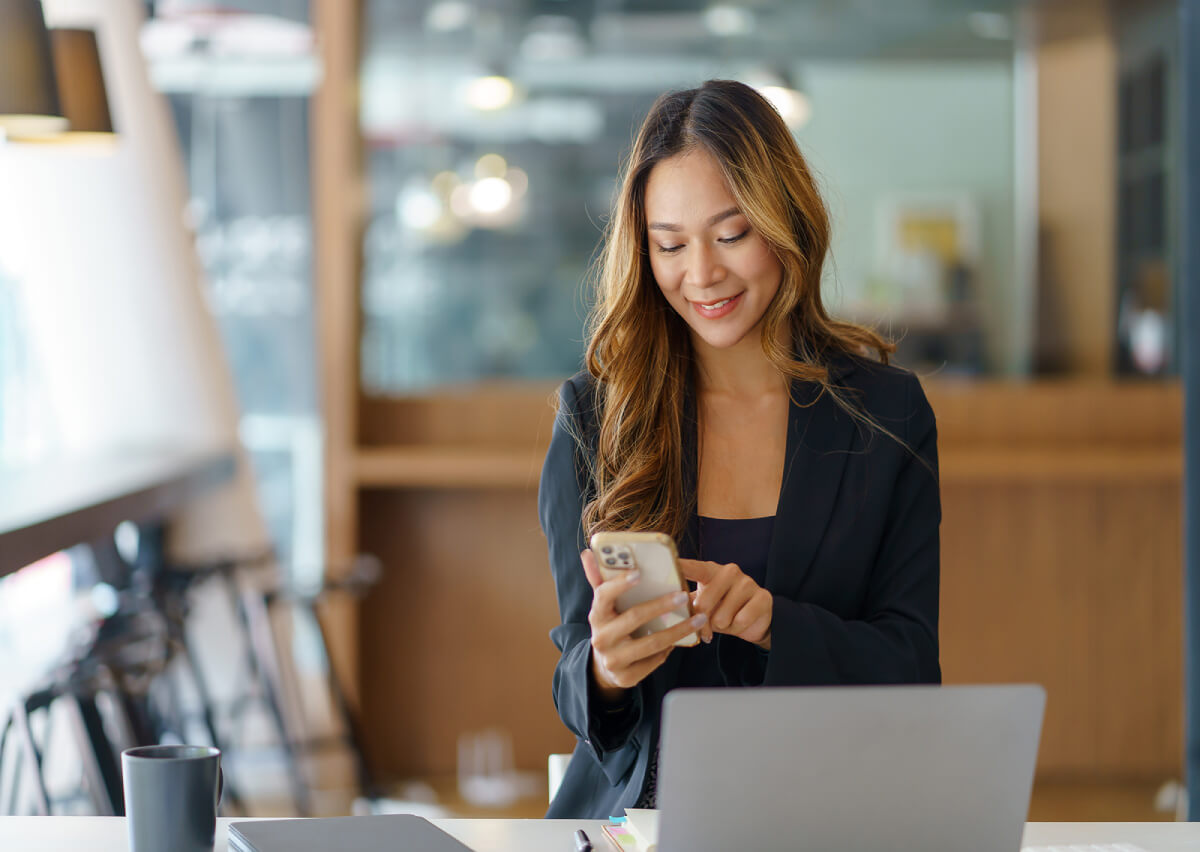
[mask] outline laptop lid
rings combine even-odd
[[[1045,700],[1044,688],[1034,685],[679,689],[666,695],[658,783],[661,852],[744,849],[867,852],[874,850],[926,852],[1018,852],[1027,815]]]

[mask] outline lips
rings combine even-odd
[[[691,305],[702,318],[715,319],[726,315],[732,311],[739,305],[744,292],[733,296],[706,302],[691,301]]]

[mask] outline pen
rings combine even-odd
[[[576,852],[592,852],[593,846],[586,833],[582,829],[575,832],[575,844]]]

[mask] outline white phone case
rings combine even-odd
[[[669,593],[689,589],[678,567],[676,550],[673,540],[665,534],[645,532],[600,532],[593,534],[590,544],[605,581],[622,576],[635,569],[641,570],[641,579],[617,598],[617,609],[622,612],[638,604],[658,598]],[[692,617],[690,602],[686,602],[680,607],[654,619],[633,634],[640,637],[674,626]],[[695,646],[700,641],[696,633],[691,633],[674,643],[679,647]]]

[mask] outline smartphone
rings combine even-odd
[[[602,576],[606,581],[620,577],[635,569],[641,572],[641,579],[617,598],[617,610],[622,612],[640,603],[652,600],[673,592],[689,590],[679,569],[676,547],[670,536],[661,533],[639,532],[596,532],[591,538],[590,543]],[[638,637],[645,636],[674,626],[692,616],[690,600],[675,609],[652,620],[634,633]],[[695,633],[691,633],[674,643],[679,647],[695,646],[700,640]]]

